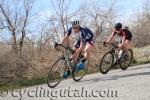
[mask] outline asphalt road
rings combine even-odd
[[[55,89],[50,89],[46,84],[17,90],[13,91],[5,92],[0,92],[0,100],[150,100],[150,64],[145,64],[147,65],[142,65],[128,68],[127,70],[123,71],[119,69],[110,71],[108,74],[104,75],[100,73],[90,74],[92,75],[87,75],[79,82],[75,82],[71,79],[65,80],[60,83]]]

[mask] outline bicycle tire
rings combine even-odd
[[[85,76],[87,72],[87,68],[86,67],[88,66],[85,66],[85,68],[81,70],[77,70],[76,65],[79,64],[77,63],[81,61],[79,60],[83,58],[84,57],[79,57],[83,55],[81,55],[81,52],[79,56],[78,58],[79,58],[75,64],[73,67],[72,73],[72,77],[74,81],[78,82]],[[86,62],[85,61],[85,63],[86,63]]]
[[[59,63],[61,60],[64,61],[64,64],[65,64],[65,59],[64,58],[59,58],[58,60],[55,61],[55,63],[52,66],[49,71],[49,69],[48,76],[47,76],[47,84],[50,88],[53,88],[56,87],[62,80],[63,79],[63,76],[62,75],[59,78],[58,73],[53,73],[54,68],[56,68],[56,64]],[[51,78],[53,78],[52,76],[54,76],[54,81],[56,81],[56,79],[57,79],[57,82],[56,83],[53,82],[53,80],[50,80]],[[60,71],[60,68],[57,68],[59,71],[58,72]],[[62,73],[59,73],[62,74]],[[62,65],[61,66],[62,66]],[[59,66],[60,67],[60,66]],[[57,79],[58,78],[58,79]]]
[[[108,53],[105,53],[101,60],[100,65],[100,72],[103,74],[107,74],[111,68],[114,61],[114,57],[112,53],[110,52],[106,52]],[[106,67],[108,69],[103,69],[103,64],[106,57],[107,56],[110,55],[111,57],[110,65]]]
[[[132,63],[133,57],[133,50],[131,49],[127,50],[130,52],[131,56],[131,57],[128,64],[125,66],[124,67],[122,60],[123,62],[123,55],[125,52],[125,50],[121,57],[120,62],[119,60],[119,65],[122,70],[126,70],[130,65]]]

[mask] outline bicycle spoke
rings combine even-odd
[[[87,72],[87,64],[86,63],[88,62],[85,62],[85,64],[84,69],[82,69],[78,70],[75,65],[72,72],[72,74],[73,80],[79,82],[84,76]]]
[[[120,61],[120,68],[123,70],[127,69],[130,65],[132,61],[133,56],[133,52],[130,48],[128,51],[128,55],[125,51],[123,54]]]
[[[114,59],[111,53],[109,52],[107,52],[102,58],[100,65],[100,69],[101,73],[105,74],[109,71],[111,66],[112,66],[113,60]]]

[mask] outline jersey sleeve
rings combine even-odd
[[[121,36],[125,36],[126,38],[126,34],[125,30],[122,30],[121,32]]]
[[[84,28],[86,29],[88,33],[90,33],[92,37],[94,36],[93,32],[87,27]]]
[[[84,43],[86,40],[86,36],[82,33],[81,32],[80,40]]]
[[[72,32],[72,28],[69,28],[68,32],[66,32],[68,33],[66,34],[70,36]]]

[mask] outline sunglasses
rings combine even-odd
[[[78,29],[80,27],[71,27],[74,29]]]

